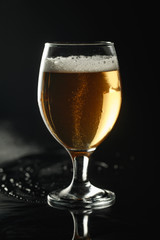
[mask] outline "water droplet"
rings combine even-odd
[[[26,191],[30,193],[31,191],[31,189],[27,188],[25,188]]]
[[[11,177],[9,181],[12,183],[14,183],[14,179],[12,178]]]
[[[5,173],[2,177],[2,181],[6,181],[6,175]]]
[[[65,171],[68,169],[66,165],[64,165],[63,168],[64,172]]]
[[[116,171],[119,167],[118,164],[114,164],[114,166],[113,166]]]
[[[5,189],[3,190],[8,191],[8,188],[6,187],[3,188]]]
[[[98,166],[97,169],[99,172],[103,169],[102,168],[101,166]]]
[[[27,168],[26,166],[26,171],[32,173],[34,172],[33,168],[29,166]]]
[[[30,175],[27,171],[25,174],[25,180],[28,180],[30,177]]]
[[[109,167],[107,163],[103,162],[99,162],[99,166],[103,167],[104,168],[108,168]]]
[[[22,188],[22,184],[19,182],[18,181],[15,185],[19,188],[21,189]]]
[[[9,191],[11,192],[7,193],[11,196],[14,196],[13,191]]]

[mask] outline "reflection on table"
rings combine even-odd
[[[100,187],[108,186],[116,192],[116,203],[111,209],[101,209],[94,211],[90,210],[84,211],[77,211],[61,210],[50,207],[46,201],[46,197],[50,190],[66,186],[70,182],[72,175],[72,167],[71,163],[62,152],[57,149],[53,154],[39,154],[29,155],[8,161],[0,164],[0,220],[0,239],[29,239],[41,237],[43,238],[52,237],[63,240],[84,239],[100,240],[107,239],[140,239],[144,235],[154,234],[154,228],[151,224],[151,216],[153,224],[154,219],[149,210],[146,214],[146,203],[143,196],[145,189],[137,188],[137,181],[139,178],[137,175],[137,167],[135,163],[135,156],[127,156],[116,153],[112,159],[107,162],[97,161],[91,161],[90,174],[91,180],[96,181]]]

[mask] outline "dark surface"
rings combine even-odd
[[[47,145],[47,154],[40,144],[34,145],[25,143],[14,135],[12,131],[8,132],[7,128],[3,127],[4,142],[6,149],[14,152],[14,157],[10,159],[1,161],[0,166],[0,235],[1,239],[31,239],[40,237],[44,238],[51,237],[54,239],[72,239],[74,231],[74,223],[69,211],[65,210],[54,209],[47,205],[46,198],[48,192],[53,189],[61,188],[69,184],[72,176],[72,165],[68,155],[54,140],[51,145],[52,149]],[[92,155],[90,164],[89,173],[91,182],[100,187],[108,188],[116,193],[116,203],[110,210],[104,209],[93,211],[89,216],[88,229],[91,239],[139,239],[150,236],[156,236],[156,224],[157,218],[155,213],[157,208],[157,199],[153,193],[155,192],[155,180],[153,177],[153,170],[154,168],[152,164],[148,165],[147,160],[143,165],[138,155],[130,154],[126,151],[108,151],[106,142]],[[26,149],[29,153],[34,152],[33,154],[26,154]],[[12,144],[17,140],[19,144]],[[2,152],[4,157],[8,155]]]
[[[103,210],[91,213],[89,217],[89,231],[92,240],[113,239],[143,239],[148,236],[154,239],[157,233],[158,191],[156,175],[157,162],[154,156],[154,141],[153,126],[155,122],[154,108],[156,110],[155,89],[157,85],[156,80],[155,62],[157,58],[156,32],[156,6],[152,3],[139,4],[135,2],[122,3],[108,2],[104,5],[100,2],[91,3],[90,8],[86,8],[86,2],[75,2],[71,4],[67,1],[50,1],[40,2],[34,1],[6,0],[1,2],[0,11],[1,28],[0,49],[0,64],[1,68],[0,83],[0,205],[0,239],[36,239],[49,237],[53,239],[72,239],[74,226],[70,212],[51,208],[46,203],[46,196],[50,189],[67,185],[71,178],[71,161],[68,155],[49,133],[43,123],[37,105],[37,83],[40,60],[45,42],[72,40],[105,40],[115,42],[119,62],[122,81],[123,99],[120,115],[117,122],[108,138],[101,144],[92,156],[90,164],[90,176],[92,183],[100,187],[108,188],[116,193],[116,202],[110,212]]]
[[[0,235],[1,239],[22,239],[45,238],[49,237],[55,239],[65,239],[69,240],[72,239],[74,227],[72,218],[69,212],[55,209],[49,207],[45,205],[33,205],[26,204],[9,199],[5,198],[1,198],[1,208],[0,225],[1,223]],[[123,208],[123,214],[118,214],[117,207],[116,204],[113,208],[111,213],[109,213],[105,210],[90,214],[89,218],[89,231],[91,239],[97,240],[114,239],[140,239],[146,237],[156,237],[156,229],[150,225],[147,219],[137,214],[133,219],[133,215],[130,213],[128,217],[124,215],[125,208]]]

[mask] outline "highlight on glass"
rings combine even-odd
[[[54,189],[48,196],[48,203],[52,206],[60,206],[72,208],[99,208],[111,206],[115,200],[115,195],[112,191],[98,188],[92,185],[88,178],[88,168],[90,156],[107,136],[113,127],[119,115],[121,104],[121,87],[118,61],[113,42],[99,41],[101,42],[79,43],[46,43],[43,52],[40,68],[38,84],[38,103],[41,115],[48,129],[52,135],[67,151],[71,157],[73,165],[73,177],[69,186],[64,189]]]

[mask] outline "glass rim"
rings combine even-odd
[[[89,42],[85,41],[87,42],[83,41],[85,42],[81,41],[67,41],[69,42],[65,41],[67,42],[63,41],[65,42],[61,41],[58,41],[54,42],[47,42],[46,41],[45,46],[52,46],[50,47],[55,46],[114,46],[114,43],[110,41],[87,41]]]

